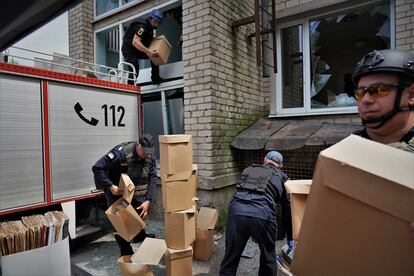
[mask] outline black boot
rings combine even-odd
[[[116,233],[114,233],[114,236],[117,243],[120,249],[120,255],[122,256],[129,255],[133,255],[133,251],[131,246],[129,242],[125,240],[120,236]]]

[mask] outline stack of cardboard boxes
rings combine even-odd
[[[196,198],[197,166],[193,164],[192,153],[192,138],[188,135],[167,135],[159,137],[160,145],[160,163],[163,205],[165,212],[165,239],[168,248],[166,254],[166,263],[167,275],[192,275],[192,258],[203,261],[207,261],[214,252],[214,248],[213,231],[218,218],[218,212],[214,209],[202,207],[198,214],[195,202]]]
[[[195,239],[195,218],[197,210],[194,201],[196,194],[196,178],[197,168],[193,165],[192,150],[192,137],[189,135],[166,135],[159,136],[160,146],[160,165],[162,189],[163,205],[165,212],[165,239],[167,247],[166,255],[166,274],[170,276],[173,275],[181,276],[192,275],[192,260],[193,250],[191,246]]]

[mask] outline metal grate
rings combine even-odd
[[[305,146],[300,149],[287,151],[280,151],[284,158],[284,166],[283,170],[292,180],[299,179],[312,179],[314,170],[319,152],[328,147],[324,146]],[[265,155],[268,151],[260,150],[235,150],[236,161],[238,165],[238,169],[241,171],[253,163],[262,163]]]

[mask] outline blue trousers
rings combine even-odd
[[[276,256],[275,244],[276,240],[276,224],[258,218],[238,215],[228,216],[226,232],[225,250],[225,254],[220,267],[219,276],[236,276],[238,264],[247,242],[251,236],[258,244],[260,249],[260,262],[259,275],[263,275],[270,276],[277,275]]]

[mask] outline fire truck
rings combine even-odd
[[[140,133],[141,117],[141,107],[140,90],[138,86],[127,84],[128,72],[123,71],[123,64],[118,68],[101,68],[97,65],[80,66],[76,67],[61,65],[65,70],[42,69],[37,67],[14,64],[10,62],[12,56],[3,56],[0,66],[0,221],[11,216],[51,208],[62,208],[70,217],[70,237],[75,238],[97,230],[96,227],[77,225],[79,214],[88,213],[99,199],[103,201],[102,192],[96,189],[91,168],[95,162],[117,144],[124,141],[135,141]],[[80,62],[71,60],[71,64]]]

